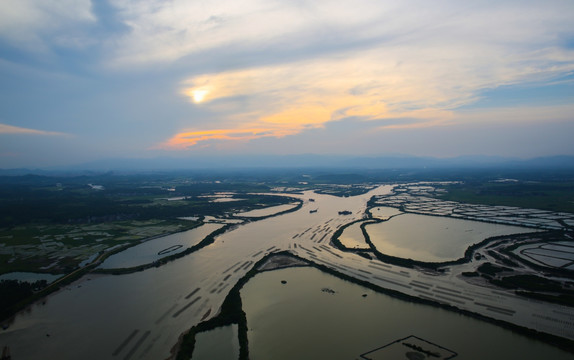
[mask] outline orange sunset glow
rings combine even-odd
[[[286,129],[278,128],[274,129],[268,128],[259,128],[257,129],[223,129],[200,131],[192,131],[182,132],[177,134],[166,142],[158,146],[159,148],[172,149],[184,149],[205,141],[219,141],[223,140],[246,141],[264,137],[281,137],[297,133],[287,128]]]
[[[435,86],[431,80],[437,75],[433,68],[404,66],[399,70],[392,64],[374,59],[377,53],[367,52],[352,58],[299,63],[294,65],[265,67],[196,76],[183,82],[182,94],[196,104],[201,103],[202,108],[229,120],[223,129],[208,127],[202,130],[189,131],[185,128],[158,147],[165,149],[180,150],[198,145],[209,140],[245,141],[265,137],[279,137],[296,134],[307,129],[321,127],[330,122],[354,116],[362,121],[413,116],[423,120],[421,125],[394,125],[393,128],[425,127],[437,125],[437,118],[446,119],[452,117],[449,111],[437,105],[453,106],[467,101],[471,96],[471,91],[458,86],[456,90],[447,85]],[[241,107],[236,103],[238,97],[251,97],[256,99],[255,103]],[[362,55],[363,61],[359,63],[356,57]]]
[[[402,2],[358,0],[350,4],[329,0],[317,2],[266,2],[246,0],[239,5],[229,0],[205,2],[142,0],[135,3],[125,0],[104,1],[72,0],[62,5],[36,0],[25,1],[7,0],[0,2],[0,66],[3,91],[0,112],[0,152],[22,155],[10,160],[11,166],[37,166],[55,162],[73,162],[104,157],[167,157],[249,155],[261,152],[281,155],[338,153],[343,150],[364,155],[395,153],[444,157],[480,154],[523,157],[574,153],[573,143],[567,135],[574,131],[572,116],[574,104],[574,36],[572,30],[574,7],[569,1],[525,2],[509,0],[498,2],[463,2],[451,0]],[[539,143],[544,132],[544,145],[533,147],[530,143]]]
[[[574,360],[574,0],[436,0],[271,1],[257,0],[0,0],[0,360],[176,360],[437,359],[470,360]]]

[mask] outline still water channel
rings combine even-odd
[[[128,268],[152,263],[164,257],[179,253],[197,244],[212,232],[224,226],[220,224],[204,224],[196,228],[183,232],[173,234],[148,241],[111,256],[98,267],[107,269],[120,268]]]
[[[234,216],[249,217],[260,217],[273,215],[278,213],[292,209],[298,205],[296,204],[283,204],[285,205],[280,205],[259,209],[234,214]]]
[[[347,248],[354,249],[370,249],[369,245],[366,243],[365,238],[360,227],[363,222],[357,222],[345,228],[341,235],[339,236],[339,240],[343,246]]]
[[[535,340],[483,321],[435,307],[397,299],[340,279],[310,267],[270,271],[258,274],[245,285],[241,292],[243,308],[247,315],[249,350],[251,360],[272,359],[276,360],[309,359],[360,359],[360,355],[400,339],[413,335],[457,353],[456,359],[472,360],[545,359],[572,359],[572,354]]]

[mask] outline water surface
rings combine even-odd
[[[298,205],[296,204],[283,204],[285,205],[280,205],[268,207],[262,209],[258,209],[234,214],[235,216],[250,217],[258,217],[269,216],[275,214],[292,209]]]
[[[18,314],[7,330],[0,331],[0,346],[8,345],[14,359],[37,359],[56,358],[64,360],[137,359],[166,359],[181,334],[199,322],[209,312],[207,319],[215,315],[229,290],[255,263],[269,252],[291,248],[298,242],[324,244],[335,229],[362,216],[369,198],[373,195],[388,194],[393,186],[382,186],[367,194],[345,198],[317,194],[310,192],[300,195],[286,194],[304,199],[315,198],[315,203],[306,202],[300,210],[279,216],[247,223],[218,236],[213,244],[170,263],[140,272],[116,276],[90,274]],[[340,210],[351,210],[354,215],[338,216]],[[318,207],[322,210],[310,215],[309,210]]]
[[[480,242],[489,237],[529,232],[534,230],[522,227],[443,217],[412,214],[401,214],[384,222],[366,225],[366,229],[374,246],[382,253],[393,256],[428,262],[441,262],[453,260],[463,257],[468,246]]]
[[[228,326],[220,327],[210,331],[200,333],[196,335],[196,342],[192,356],[192,360],[216,360],[237,359],[239,355],[238,326],[235,324]]]
[[[369,210],[373,217],[378,219],[385,220],[392,216],[397,215],[402,213],[399,209],[391,207],[379,206],[375,206],[377,207],[370,208],[370,210]]]
[[[369,245],[366,243],[365,238],[360,227],[363,222],[357,222],[345,228],[343,232],[339,237],[339,240],[345,247],[353,249],[370,249]]]
[[[154,239],[132,247],[111,256],[102,263],[99,267],[108,269],[117,268],[125,268],[138,266],[152,263],[163,257],[172,255],[183,251],[197,244],[212,232],[222,227],[224,225],[208,223],[187,231],[173,234]]]
[[[358,359],[360,355],[400,339],[414,335],[458,353],[456,359],[473,360],[491,359],[496,360],[520,359],[527,360],[549,359],[558,360],[572,359],[572,355],[554,347],[483,321],[435,307],[400,300],[339,279],[311,267],[303,268],[291,268],[260,273],[248,282],[241,291],[243,307],[247,317],[250,360],[271,359],[275,360],[310,359]]]

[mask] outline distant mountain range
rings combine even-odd
[[[82,172],[104,172],[108,171],[121,172],[188,170],[212,170],[249,169],[285,169],[289,168],[302,169],[310,168],[315,169],[371,169],[375,170],[406,169],[482,169],[494,168],[507,169],[574,169],[574,156],[556,156],[522,159],[487,156],[465,156],[449,158],[420,157],[404,155],[376,156],[350,156],[305,154],[301,155],[272,155],[193,157],[183,159],[177,158],[131,159],[111,159],[103,160],[64,167],[36,169],[0,169],[0,175],[47,174],[65,172],[77,173]]]

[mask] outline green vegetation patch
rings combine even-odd
[[[526,208],[530,208],[561,212],[567,212],[574,213],[574,182],[525,182],[521,181],[508,183],[490,182],[479,182],[467,181],[469,182],[446,185],[443,187],[447,192],[436,196],[440,199],[465,203],[478,204],[512,206]]]
[[[0,301],[0,319],[3,319],[11,315],[21,302],[30,297],[34,294],[35,289],[40,289],[45,288],[47,284],[46,280],[42,280],[32,283],[15,280],[1,280],[0,283]]]
[[[564,290],[561,282],[548,279],[535,275],[514,275],[512,276],[507,276],[499,280],[493,280],[492,282],[499,286],[511,289],[520,289],[538,292],[560,292]]]
[[[478,277],[481,275],[477,272],[462,272],[462,274],[461,275],[465,277]]]
[[[534,292],[522,291],[516,291],[517,295],[528,297],[537,300],[545,301],[559,304],[574,307],[574,294],[560,294],[556,295],[548,294],[543,294]]]
[[[343,197],[348,197],[361,195],[371,190],[374,187],[363,185],[333,185],[317,184],[316,193],[336,196]]]
[[[480,265],[477,270],[478,272],[492,276],[494,276],[498,274],[498,273],[507,272],[511,272],[514,270],[510,268],[497,266],[492,264],[492,263],[487,262],[485,263]]]
[[[122,221],[94,224],[79,224],[73,225],[51,224],[33,224],[6,229],[0,229],[0,274],[16,271],[64,273],[77,268],[80,263],[93,255],[118,245],[126,245],[133,244],[148,238],[188,230],[197,226],[199,222],[175,219],[171,220],[152,219],[143,221]]]
[[[215,181],[211,179],[192,180],[184,176],[143,175],[123,176],[103,175],[64,177],[32,176],[0,177],[0,274],[18,271],[26,272],[71,273],[80,267],[81,263],[97,255],[102,260],[107,256],[138,244],[143,240],[188,230],[200,224],[204,216],[229,217],[233,213],[292,203],[294,199],[281,196],[257,195],[249,192],[270,193],[270,187],[262,182]],[[176,255],[167,257],[152,265],[157,266],[185,255],[211,243],[217,233],[213,233],[196,246]],[[214,202],[215,196],[223,192],[237,201]],[[199,221],[179,220],[180,217],[197,217]],[[27,297],[29,303],[43,292]],[[142,269],[138,269],[120,269],[126,273]],[[76,274],[87,272],[91,269],[85,269]]]

